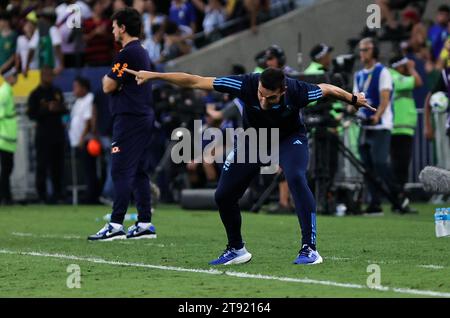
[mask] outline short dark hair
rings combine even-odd
[[[1,73],[1,77],[2,76],[5,78],[11,76],[18,76],[18,73],[15,67],[14,66],[10,66],[8,69],[4,69]]]
[[[110,20],[114,21],[114,19],[119,27],[125,26],[126,33],[133,37],[140,37],[141,33],[141,17],[138,11],[132,8],[127,7],[114,13]]]
[[[0,12],[0,20],[4,20],[10,22],[11,22],[11,17],[10,13],[9,13],[5,11],[6,12]]]
[[[438,8],[438,12],[445,12],[449,14],[450,14],[450,7],[448,5],[442,4],[444,5],[440,5]]]
[[[165,26],[165,33],[168,35],[175,35],[179,30],[178,24],[175,23],[175,22],[168,20],[167,19]]]
[[[163,28],[162,24],[158,24],[156,23],[152,25],[151,28],[151,32],[153,35],[160,31],[161,29],[162,31],[162,26]]]
[[[86,89],[88,91],[90,91],[90,86],[91,88],[90,81],[86,78],[81,76],[77,76],[74,81],[75,82],[79,83],[79,85]]]
[[[274,91],[279,89],[284,90],[285,86],[285,75],[283,71],[283,70],[275,68],[268,68],[260,74],[260,81],[263,87],[269,90]]]
[[[246,70],[244,66],[240,64],[233,64],[232,67],[232,74],[234,75],[238,75],[245,74],[246,72]]]

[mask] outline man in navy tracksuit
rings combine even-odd
[[[316,250],[316,225],[315,202],[305,176],[308,160],[308,145],[305,126],[298,111],[311,102],[324,97],[333,97],[347,102],[358,107],[365,107],[374,110],[367,102],[362,94],[353,95],[335,86],[327,84],[314,85],[292,79],[286,78],[282,70],[269,68],[260,74],[250,74],[217,78],[211,77],[204,77],[182,73],[162,73],[126,70],[136,76],[137,84],[143,84],[150,80],[160,79],[184,87],[218,91],[232,94],[244,102],[243,117],[244,128],[279,128],[279,162],[285,173],[288,184],[294,199],[302,233],[302,246],[294,262],[296,264],[317,264],[322,262],[322,258]],[[210,262],[211,265],[223,265],[244,263],[250,261],[252,255],[246,250],[241,234],[241,217],[238,201],[248,186],[252,178],[258,174],[261,162],[252,163],[247,160],[243,163],[236,162],[236,152],[239,159],[240,146],[255,151],[250,147],[259,147],[254,144],[238,144],[236,149],[228,156],[221,174],[215,197],[228,239],[227,249],[216,259]]]
[[[138,86],[133,76],[123,71],[126,67],[149,70],[151,63],[148,53],[142,46],[138,38],[141,30],[141,17],[135,9],[126,8],[115,13],[112,18],[113,24],[113,33],[116,40],[121,43],[123,48],[119,53],[110,72],[103,79],[103,90],[106,94],[110,94],[110,106],[113,119],[113,132],[111,148],[111,158],[112,162],[111,173],[114,185],[115,195],[111,220],[97,233],[88,237],[89,240],[105,240],[147,238],[156,238],[155,229],[151,222],[151,205],[150,186],[148,173],[150,154],[150,143],[154,119],[151,82],[146,82],[143,87]],[[133,192],[138,214],[138,221],[125,232],[123,228],[123,222]]]

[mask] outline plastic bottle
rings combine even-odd
[[[346,214],[347,208],[345,204],[341,203],[342,204],[338,204],[336,208],[336,212],[335,215],[338,216],[345,216]]]
[[[450,208],[436,208],[434,218],[435,216],[435,225],[436,237],[441,237],[450,236]]]

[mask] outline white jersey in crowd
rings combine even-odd
[[[25,70],[29,52],[32,48],[34,50],[34,54],[31,61],[29,68],[31,70],[39,69],[39,41],[40,35],[38,30],[36,30],[30,40],[24,35],[20,35],[17,40],[16,53],[18,53],[20,58],[22,70]],[[54,26],[49,28],[49,32],[53,48],[54,47],[60,45],[62,40],[58,29]],[[55,62],[58,66],[59,62],[55,55]]]
[[[76,20],[71,11],[69,6],[65,3],[61,3],[61,4],[57,6],[55,10],[57,18],[56,21],[56,25],[57,25],[62,38],[61,51],[62,49],[63,54],[70,54],[76,52],[76,41],[71,41],[71,36],[74,28],[70,27],[70,22],[74,22]],[[76,1],[75,5],[77,5],[79,9],[79,13],[81,14],[80,21],[82,24],[82,21],[91,17],[92,16],[92,12],[88,5],[82,1]],[[69,23],[66,21],[69,20]]]
[[[70,122],[69,135],[70,143],[71,147],[75,147],[79,146],[81,137],[86,127],[87,121],[91,119],[93,114],[93,108],[94,96],[92,93],[88,93],[83,97],[77,98],[74,103],[71,110],[71,118]]]

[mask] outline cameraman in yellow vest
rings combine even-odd
[[[12,87],[16,84],[18,78],[16,68],[11,68],[2,74],[4,81],[0,88],[0,167],[1,171],[0,176],[0,204],[13,204],[11,193],[10,184],[10,178],[13,168],[14,153],[16,149],[17,139],[17,121]]]

